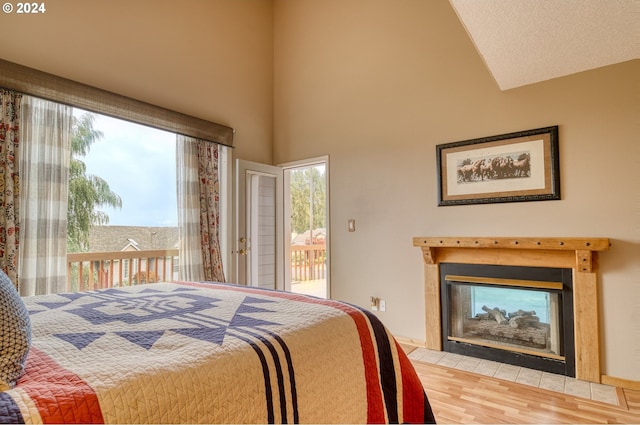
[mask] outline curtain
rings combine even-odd
[[[180,262],[179,271],[179,278],[183,280],[203,280],[225,282],[222,264],[219,237],[220,216],[219,209],[219,145],[179,135],[177,135],[177,191]]]
[[[20,127],[21,94],[5,89],[0,89],[0,183],[0,267],[18,288],[18,268],[19,238],[20,185],[19,166],[19,148],[21,136]]]
[[[198,281],[204,280],[204,276],[200,238],[200,209],[197,140],[178,134],[176,142],[176,157],[178,220],[179,238],[179,280]]]
[[[22,194],[20,208],[21,233],[20,256],[20,292],[22,296],[46,294],[66,291],[67,276],[66,272],[68,188],[72,121],[72,107],[24,95],[22,107],[22,133],[21,156]]]
[[[219,192],[220,188],[219,173],[219,145],[200,140],[197,144],[198,150],[198,168],[200,199],[200,230],[204,271],[205,280],[220,282],[225,282],[219,238],[220,220],[220,197]]]

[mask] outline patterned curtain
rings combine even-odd
[[[176,141],[177,196],[178,212],[179,246],[179,279],[187,281],[200,281],[204,279],[202,260],[202,251],[200,235],[200,200],[198,168],[197,140],[178,134]]]
[[[199,140],[197,144],[198,154],[198,166],[200,201],[200,231],[204,272],[205,281],[225,282],[219,239],[220,218],[219,205],[220,200],[219,193],[220,188],[219,179],[219,145]]]
[[[20,229],[19,216],[20,182],[18,162],[19,164],[20,122],[21,94],[8,90],[0,88],[1,111],[0,118],[0,267],[17,287],[18,276],[19,227]]]
[[[67,222],[68,190],[72,120],[72,108],[61,104],[24,95],[22,105],[22,136],[20,169],[23,182],[20,211],[21,232],[19,280],[20,293],[24,296],[65,292],[67,285]]]
[[[177,135],[177,192],[179,237],[180,241],[179,252],[180,264],[178,277],[182,280],[199,281],[203,280],[221,282],[225,281],[223,270],[219,239],[219,146],[213,143]]]

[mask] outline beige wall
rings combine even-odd
[[[377,314],[398,336],[425,340],[422,263],[420,251],[412,246],[412,236],[576,236],[609,237],[613,248],[600,256],[603,354],[604,374],[640,381],[640,194],[638,172],[640,165],[640,94],[639,89],[640,61],[629,62],[503,92],[498,89],[447,0],[279,0],[275,2],[275,104],[274,161],[285,162],[326,154],[330,156],[332,293],[335,298],[367,306],[371,294],[387,300],[387,312]],[[562,200],[489,205],[437,207],[435,148],[437,144],[549,126],[559,125]],[[346,232],[349,217],[357,220],[356,233]]]
[[[273,106],[272,2],[263,0],[94,0],[46,0],[46,13],[38,15],[1,14],[0,19],[0,57],[4,59],[231,127],[235,128],[235,154],[250,160],[270,163],[272,159]]]

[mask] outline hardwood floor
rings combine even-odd
[[[536,423],[556,424],[573,423],[615,423],[640,424],[640,390],[620,390],[624,406],[619,406],[598,402],[472,373],[417,361],[412,361],[425,389],[438,423],[454,423],[461,424]]]

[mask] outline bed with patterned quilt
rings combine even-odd
[[[426,423],[435,421],[430,406],[420,381],[407,357],[391,334],[372,313],[349,304],[302,295],[228,284],[180,282],[151,284],[78,293],[48,295],[23,298],[31,324],[31,340],[23,372],[13,387],[0,392],[0,423]]]

